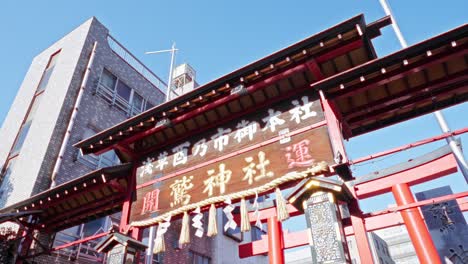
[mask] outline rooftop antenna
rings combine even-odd
[[[171,58],[167,86],[165,102],[169,101],[170,96],[171,92],[177,95],[172,89],[173,70],[175,58],[176,51],[177,51],[175,42],[173,42],[172,45],[171,49],[161,50],[155,51],[145,52],[145,54],[155,54],[162,53],[171,52]],[[155,233],[155,226],[151,226],[149,232],[149,238],[148,248],[146,254],[146,258],[145,262],[149,264],[151,264],[153,259],[153,249],[154,245],[153,241]]]
[[[466,181],[468,184],[468,167],[467,163],[464,158],[463,153],[460,148],[453,136],[445,138],[452,151],[455,157],[460,170]],[[379,0],[381,5],[385,12],[387,16],[390,16],[392,23],[392,27],[399,41],[401,46],[404,48],[408,47],[407,43],[403,36],[390,8],[386,0]],[[445,133],[450,133],[451,131],[441,111],[435,111],[434,114],[441,129]]]
[[[172,90],[172,84],[173,70],[175,58],[176,51],[179,50],[175,48],[176,46],[175,42],[173,42],[171,49],[146,52],[144,53],[147,54],[155,54],[162,53],[171,52],[171,60],[170,64],[169,75],[167,85],[166,98],[165,102],[169,101],[171,91],[172,93],[176,93]]]

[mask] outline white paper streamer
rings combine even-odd
[[[203,237],[204,230],[203,225],[203,224],[201,221],[202,217],[203,219],[203,213],[202,215],[200,207],[198,207],[192,212],[196,214],[192,219],[193,224],[191,225],[196,229],[195,236],[196,236],[200,238]]]
[[[159,237],[163,236],[167,231],[169,227],[171,224],[171,217],[170,215],[165,218],[164,217],[164,222],[161,222],[158,226],[157,232],[156,236]]]
[[[232,202],[230,198],[229,197],[223,202],[228,205],[223,209],[223,210],[228,220],[224,227],[224,231],[226,232],[229,228],[234,229],[237,227],[237,223],[234,220],[234,216],[233,218],[232,212],[235,208],[236,207],[232,205]]]
[[[256,217],[256,221],[255,226],[261,230],[263,230],[263,226],[260,220],[260,215],[258,199],[258,194],[259,193],[255,192],[255,197],[253,205],[254,210],[255,208],[254,215]]]

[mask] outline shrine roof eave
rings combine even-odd
[[[38,219],[37,224],[38,228],[48,231],[59,231],[90,220],[119,211],[123,203],[123,199],[132,168],[131,164],[127,163],[110,167],[98,169],[83,176],[40,193],[22,201],[0,209],[0,215],[17,214],[28,214],[28,212],[34,212]],[[36,213],[41,210],[43,213]]]
[[[80,148],[84,154],[93,153],[98,153],[119,141],[130,137],[127,133],[128,131],[132,132],[137,127],[149,119],[152,119],[154,123],[162,119],[161,117],[175,109],[186,103],[197,99],[221,87],[234,87],[242,83],[242,79],[270,66],[283,61],[290,56],[303,52],[305,48],[321,43],[326,40],[335,39],[343,34],[347,32],[354,31],[361,33],[361,37],[364,49],[370,59],[376,58],[375,52],[370,40],[380,35],[380,29],[391,23],[388,16],[367,25],[362,14],[356,16],[319,33],[305,39],[254,62],[201,86],[194,90],[178,97],[170,101],[166,102],[97,134],[74,145],[75,147]],[[229,96],[229,88],[225,94]],[[135,133],[128,133],[133,135]]]
[[[467,59],[468,51],[468,23],[464,25],[381,58],[373,60],[312,84],[312,88],[323,91],[328,99],[333,100],[344,119],[344,123],[349,132],[347,138],[356,136],[391,125],[460,103],[468,101],[468,63]]]

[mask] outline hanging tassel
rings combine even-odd
[[[189,217],[187,212],[184,212],[183,218],[182,221],[182,226],[179,240],[179,244],[181,245],[190,243],[190,231],[189,226],[190,222]]]
[[[246,204],[246,202],[244,198],[242,198],[241,201],[240,209],[241,213],[241,232],[245,232],[250,231],[251,226],[250,225],[247,209]]]
[[[283,196],[280,189],[278,188],[277,187],[275,191],[276,197],[276,203],[277,215],[278,221],[282,221],[281,222],[286,220],[289,218],[289,214],[287,208],[286,201]]]
[[[164,218],[164,222],[161,222],[158,226],[155,239],[154,240],[154,244],[153,253],[156,254],[160,253],[165,252],[165,244],[164,235],[167,231],[169,227],[171,224],[170,219],[171,221],[171,216],[167,216],[169,217]]]
[[[158,233],[154,241],[154,244],[153,253],[156,254],[160,253],[165,252],[165,245],[164,234],[160,235],[158,231]]]
[[[211,204],[209,211],[208,228],[207,232],[207,236],[210,237],[217,235],[218,231],[217,229],[216,212],[216,208],[214,204]]]

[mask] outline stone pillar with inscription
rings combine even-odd
[[[311,263],[318,264],[338,264],[350,262],[348,250],[342,224],[342,219],[339,206],[338,201],[348,202],[352,197],[351,193],[342,180],[322,177],[313,177],[302,180],[291,191],[287,199],[293,205],[299,210],[304,211],[309,231],[309,244],[311,248],[312,258]]]
[[[309,199],[304,202],[304,211],[310,234],[310,243],[312,254],[312,263],[322,264],[323,263],[349,263],[349,256],[342,226],[340,212],[333,193],[321,191],[317,191],[311,195]]]

